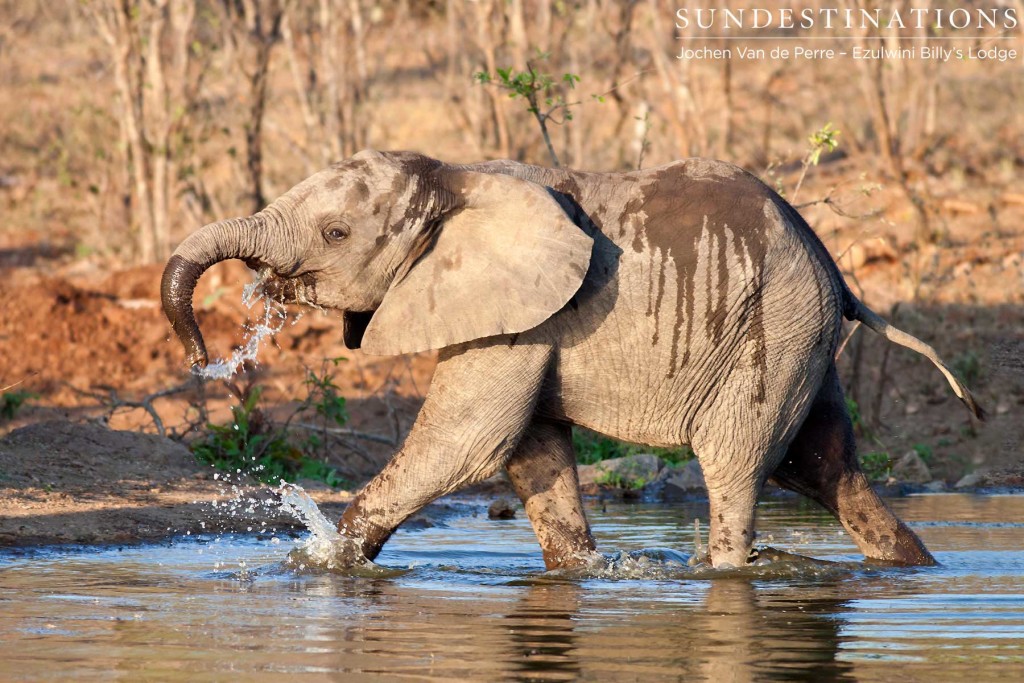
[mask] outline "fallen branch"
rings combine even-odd
[[[291,422],[288,426],[303,429],[308,431],[321,432],[339,436],[343,436],[380,443],[394,447],[398,445],[396,440],[386,436],[375,434],[362,432],[347,428],[340,428],[324,427],[308,423],[298,422]]]
[[[0,393],[5,392],[18,386],[26,381],[29,377],[33,376],[39,373],[33,373],[15,382],[4,387],[0,388]]]
[[[154,405],[154,401],[163,398],[199,388],[203,380],[197,377],[190,377],[186,382],[144,396],[138,399],[125,399],[120,396],[116,388],[105,385],[93,385],[98,391],[85,390],[69,385],[75,393],[98,400],[107,409],[106,416],[108,420],[116,411],[123,409],[142,409],[150,416],[159,435],[163,437],[167,437],[167,431],[161,418]]]

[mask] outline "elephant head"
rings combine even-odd
[[[448,165],[417,154],[364,151],[308,178],[253,216],[215,222],[193,233],[175,250],[164,271],[161,294],[164,310],[192,365],[206,365],[206,350],[192,309],[192,296],[199,277],[209,266],[226,259],[241,259],[254,269],[269,271],[265,289],[278,300],[310,304],[344,313],[346,346],[379,355],[415,352],[531,329],[559,310],[578,291],[589,266],[593,242],[567,215],[545,187],[524,180]]]

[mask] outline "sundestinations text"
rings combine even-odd
[[[827,29],[866,29],[870,28],[955,30],[1014,29],[1018,26],[1017,10],[1013,7],[983,8],[959,8],[949,9],[925,7],[900,9],[894,8],[857,9],[820,7],[816,8],[752,8],[740,9],[718,8],[681,8],[676,10],[675,23],[677,29],[698,28],[704,30],[714,29],[729,30],[795,29],[809,29],[817,27]]]

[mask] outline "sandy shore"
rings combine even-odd
[[[0,546],[76,543],[118,543],[157,540],[177,535],[218,532],[301,529],[290,516],[280,513],[273,504],[269,488],[251,483],[233,487],[211,468],[198,464],[184,445],[154,435],[111,430],[99,425],[57,421],[34,424],[15,431],[0,441]],[[329,516],[338,516],[352,494],[320,487],[309,490],[311,495]]]

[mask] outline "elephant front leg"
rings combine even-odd
[[[442,351],[424,404],[410,433],[399,451],[381,472],[359,491],[339,522],[338,531],[358,545],[363,557],[372,560],[400,524],[435,499],[493,475],[510,458],[531,418],[540,385],[550,362],[552,351],[549,345],[529,344],[519,345],[490,341],[457,346]],[[353,564],[363,558],[350,558]]]
[[[523,503],[542,549],[547,570],[587,566],[597,556],[595,543],[583,509],[570,426],[534,420],[527,430],[506,467],[511,482]]]

